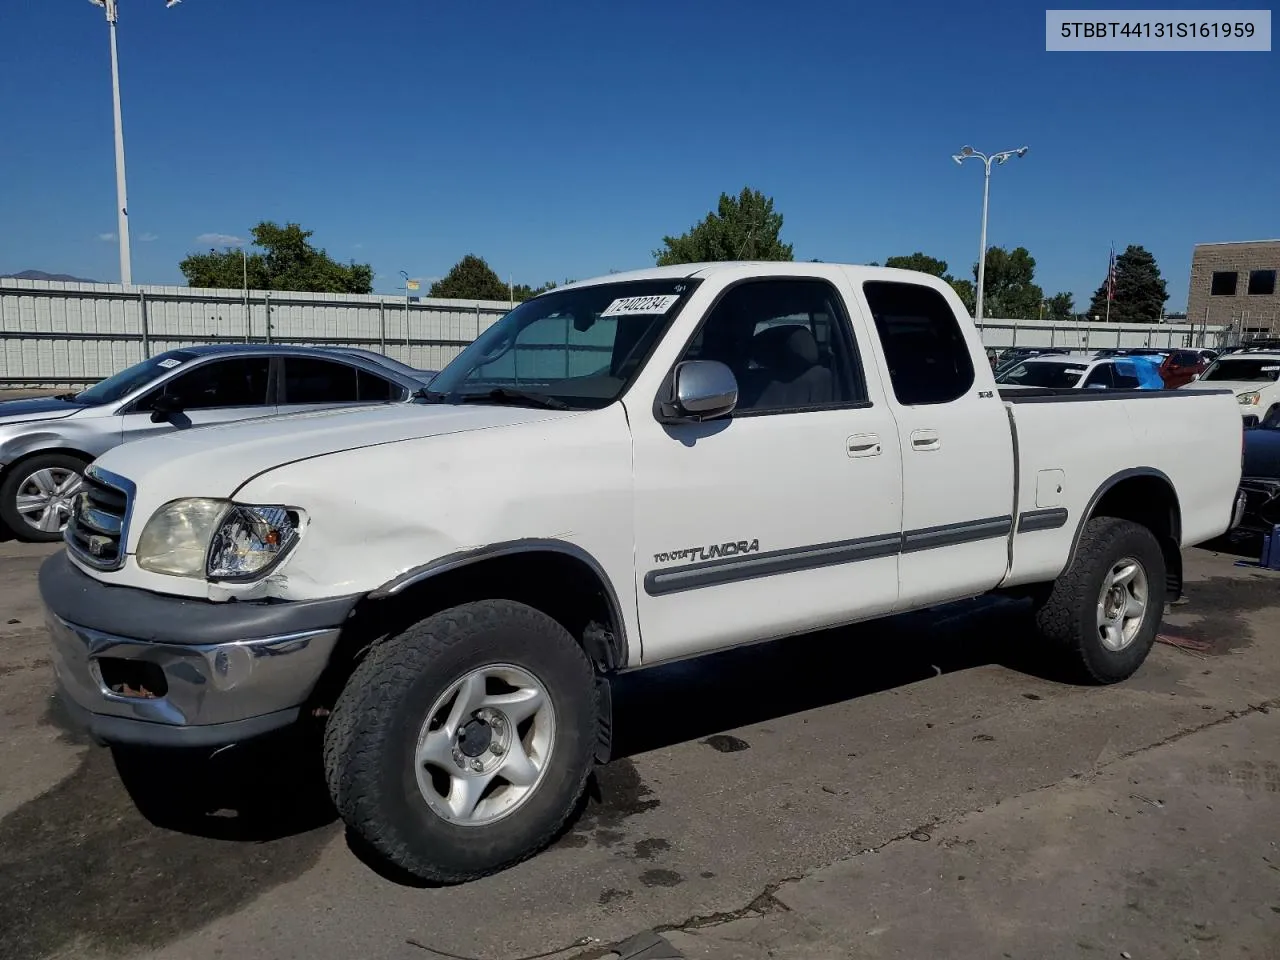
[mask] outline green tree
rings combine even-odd
[[[1071,321],[1075,316],[1073,297],[1071,293],[1061,292],[1049,298],[1045,303],[1045,318],[1057,321]]]
[[[948,262],[927,255],[918,251],[908,255],[892,256],[885,259],[884,267],[917,271],[941,278],[947,274]]]
[[[664,247],[652,252],[658,265],[735,260],[790,261],[794,259],[792,245],[779,240],[784,217],[775,211],[772,198],[745,186],[737,198],[721,193],[717,210],[710,213],[686,233],[677,237],[667,236],[663,238]]]
[[[513,294],[515,302],[522,302],[540,294],[556,288],[559,285],[554,281],[550,281],[538,287],[532,287],[526,284],[515,284],[513,288]]]
[[[1138,323],[1158,320],[1168,299],[1166,286],[1153,255],[1140,245],[1129,245],[1115,260],[1115,291],[1110,306],[1110,319],[1114,322]],[[1107,283],[1105,279],[1093,296],[1089,309],[1089,316],[1107,317]]]
[[[332,259],[325,250],[313,247],[309,241],[314,231],[305,231],[295,222],[283,226],[264,220],[252,229],[253,245],[265,252],[250,253],[229,246],[223,250],[189,254],[178,266],[192,287],[237,288],[242,286],[246,268],[251,289],[366,294],[372,292],[373,269],[369,264],[340,263]]]
[[[948,274],[948,262],[938,259],[918,251],[911,254],[887,257],[883,266],[894,268],[918,271],[940,278],[952,286],[970,313],[975,309],[975,286],[970,281],[956,278]]]
[[[997,247],[990,247],[986,253],[984,311],[988,318],[1009,319],[1037,319],[1044,295],[1042,288],[1034,283],[1035,260],[1023,246],[1010,251]],[[976,281],[978,271],[976,262],[973,267],[973,275]]]
[[[435,298],[507,301],[510,295],[508,285],[502,281],[483,258],[473,254],[467,254],[451,268],[445,277],[433,283],[428,292],[428,296]]]

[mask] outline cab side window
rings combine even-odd
[[[739,383],[739,400],[734,415],[789,412],[860,405],[867,400],[861,365],[837,290],[824,280],[781,278],[746,282],[730,288],[713,308],[681,360],[713,360],[727,364]]]
[[[205,362],[166,382],[159,388],[141,399],[135,408],[139,410],[151,409],[152,402],[161,394],[174,401],[183,410],[260,406],[266,405],[270,363],[269,357],[230,358]]]
[[[1113,364],[1109,362],[1104,362],[1095,366],[1081,385],[1083,389],[1094,388],[1111,388],[1115,385],[1113,377]]]
[[[976,380],[968,343],[951,306],[939,291],[924,285],[891,281],[869,281],[862,285],[884,352],[895,397],[903,405],[943,404],[955,401],[968,392]]]

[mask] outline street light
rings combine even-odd
[[[131,265],[124,148],[116,30],[118,13],[116,0],[90,0],[92,4],[103,7],[109,27],[114,122],[118,228],[121,283],[126,286],[131,285]],[[166,0],[166,8],[175,6],[180,0]]]
[[[1012,156],[1023,157],[1028,151],[1028,147],[1024,146],[1015,150],[1004,151],[988,156],[966,145],[952,159],[961,166],[966,159],[978,158],[984,163],[984,188],[979,261],[975,311],[976,318],[980,324],[983,318],[983,303],[985,272],[985,261],[989,184],[992,162],[1003,166]]]

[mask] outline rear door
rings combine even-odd
[[[1014,464],[1011,433],[1006,411],[988,375],[976,376],[983,359],[975,336],[967,336],[947,298],[936,288],[911,282],[874,280],[861,283],[861,299],[879,339],[877,358],[888,386],[888,403],[899,426],[903,477],[903,554],[900,561],[900,610],[979,594],[995,587],[1006,573],[1013,498]]]
[[[121,416],[122,440],[127,441],[179,429],[272,415],[277,407],[270,400],[271,358],[263,355],[228,357],[208,360],[192,366],[161,384],[134,402]],[[181,411],[158,423],[152,421],[153,404],[160,395],[179,406]]]
[[[406,390],[389,379],[342,361],[311,357],[286,355],[281,360],[283,372],[279,409],[281,413],[292,413],[338,406],[347,406],[390,402],[404,399]]]

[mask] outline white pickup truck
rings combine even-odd
[[[593,764],[609,756],[611,673],[998,591],[1022,592],[1036,604],[1039,642],[1084,682],[1124,680],[1149,654],[1167,599],[1181,591],[1181,548],[1218,536],[1231,526],[1241,464],[1242,424],[1232,392],[1023,390],[1000,396],[974,327],[949,285],[917,272],[819,263],[712,263],[650,269],[568,285],[519,305],[464,350],[413,404],[304,414],[146,439],[109,451],[91,465],[61,552],[40,573],[62,696],[99,741],[128,747],[216,747],[321,716],[326,774],[334,803],[349,827],[396,866],[429,880],[454,883],[498,870],[540,850],[571,815]]]

